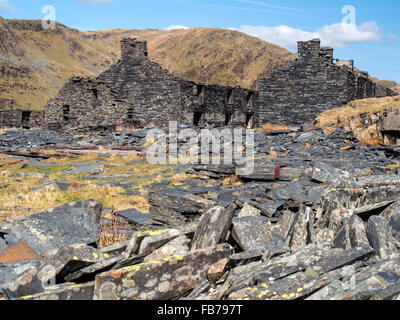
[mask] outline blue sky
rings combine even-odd
[[[0,15],[5,18],[28,19],[41,19],[46,15],[41,12],[44,5],[52,5],[56,10],[56,20],[68,26],[83,30],[92,30],[116,28],[142,29],[147,28],[166,29],[172,26],[193,27],[213,27],[232,28],[283,46],[296,53],[296,41],[320,37],[325,45],[329,45],[335,47],[335,58],[354,59],[356,67],[369,72],[374,76],[384,79],[400,81],[400,25],[399,20],[400,0],[383,0],[379,1],[365,0],[250,0],[28,0],[0,0]],[[343,7],[351,5],[349,9],[342,11]]]

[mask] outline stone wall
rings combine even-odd
[[[5,109],[7,110],[0,110],[0,125],[4,127],[11,128],[24,128],[28,129],[33,128],[39,128],[43,126],[44,122],[44,111],[28,111],[16,109],[12,110]]]
[[[369,79],[368,73],[356,70],[352,60],[339,60],[335,63],[332,48],[326,47],[321,48],[319,38],[314,40],[298,43],[299,58],[287,69],[277,71],[262,78],[259,83],[259,98],[260,102],[259,109],[260,125],[267,122],[283,124],[300,124],[312,121],[319,114],[327,110],[343,106],[353,100],[366,98],[396,95],[394,91],[382,87]]]
[[[237,87],[227,87],[216,85],[204,85],[184,80],[172,74],[148,58],[147,43],[133,39],[121,39],[121,60],[116,63],[108,70],[95,79],[72,78],[61,90],[58,97],[49,101],[45,108],[46,122],[49,128],[58,130],[65,129],[107,127],[114,126],[143,127],[149,125],[167,125],[169,121],[174,120],[183,123],[202,125],[206,123],[222,125],[258,126],[258,93],[253,91]]]

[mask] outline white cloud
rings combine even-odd
[[[10,4],[8,0],[0,0],[0,10],[13,10],[13,8]]]
[[[331,46],[335,48],[343,48],[355,43],[359,43],[373,41],[379,41],[382,37],[380,29],[376,22],[367,22],[357,26],[355,24],[343,23],[344,22],[330,25],[326,25],[312,32],[302,30],[283,25],[275,27],[261,26],[254,26],[246,25],[242,26],[237,30],[245,33],[282,46],[291,49],[296,48],[297,44],[297,41],[303,41],[310,40],[314,38],[320,38],[323,46]]]
[[[170,30],[188,29],[189,29],[188,27],[181,25],[172,25],[170,26],[165,30],[171,31]]]
[[[257,37],[269,42],[288,48],[295,48],[298,41],[303,41],[315,38],[317,37],[317,34],[304,31],[299,29],[295,29],[285,25],[274,27],[260,26],[256,26],[244,25],[239,28],[238,31]]]

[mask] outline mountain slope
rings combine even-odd
[[[71,77],[76,75],[94,77],[109,68],[120,56],[120,46],[119,41],[121,37],[134,37],[148,41],[149,53],[150,58],[172,72],[189,80],[226,85],[239,85],[245,87],[254,87],[258,76],[281,65],[287,65],[297,57],[285,49],[236,31],[213,28],[200,28],[184,30],[122,30],[124,29],[82,32],[57,23],[56,30],[42,30],[40,20],[5,20],[0,17],[0,108],[42,109],[48,100],[56,95],[61,86]]]

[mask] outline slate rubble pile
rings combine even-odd
[[[69,204],[30,216],[22,220],[8,221],[0,227],[0,252],[6,252],[19,243],[24,243],[38,255],[29,259],[0,261],[0,289],[3,299],[39,300],[44,299],[129,299],[150,300],[154,299],[207,300],[235,299],[246,300],[393,300],[400,299],[400,162],[397,147],[369,147],[359,144],[352,133],[330,128],[316,129],[299,127],[289,130],[261,132],[256,131],[255,145],[257,153],[254,172],[248,173],[238,165],[193,165],[185,167],[190,180],[189,187],[180,189],[165,185],[149,190],[150,213],[145,215],[136,210],[127,210],[117,213],[118,217],[128,222],[136,230],[128,241],[104,247],[99,246],[102,204],[91,200]],[[241,182],[231,186],[223,182],[235,174]]]

